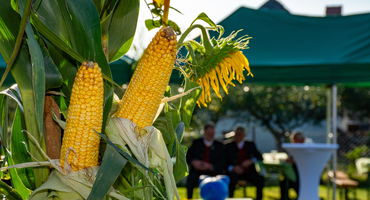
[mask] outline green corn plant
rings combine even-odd
[[[208,36],[207,29],[200,25],[192,25],[184,33],[178,43],[176,35],[182,33],[177,25],[168,19],[170,0],[165,0],[147,4],[155,7],[150,11],[159,17],[160,21],[153,19],[146,22],[148,29],[162,27],[142,58],[127,91],[122,100],[114,93],[114,89],[124,91],[113,79],[109,64],[127,53],[133,41],[137,25],[140,4],[139,0],[51,0],[47,1],[33,0],[11,0],[2,2],[0,9],[0,52],[7,65],[5,72],[2,76],[0,86],[8,87],[0,92],[0,135],[2,142],[1,151],[4,158],[1,167],[1,178],[10,173],[11,187],[0,181],[0,193],[11,199],[46,199],[50,198],[73,199],[180,199],[175,183],[188,174],[185,158],[186,148],[181,143],[185,128],[190,126],[193,110],[203,90],[193,77],[205,76],[202,74],[190,74],[191,68],[187,65],[175,67],[177,51],[184,45],[188,50],[187,63],[193,63],[197,70],[201,67],[195,58],[195,51],[212,59],[214,49],[218,50],[224,46],[217,46],[222,40],[211,40]],[[184,78],[184,92],[174,96],[168,86],[173,68],[179,71]],[[185,41],[185,37],[195,28],[201,28],[203,36],[202,42]],[[160,70],[155,77],[149,77],[150,67],[161,66],[165,64],[166,77],[162,77]],[[222,30],[203,13],[195,19],[204,21],[210,25],[212,30]],[[3,85],[6,76],[12,76],[16,82],[13,86]],[[156,84],[161,79],[160,89],[143,87]],[[135,102],[143,103],[136,106],[135,111],[129,110]],[[65,136],[61,145],[61,130],[64,130]],[[155,26],[148,26],[149,21],[158,22]],[[148,76],[147,82],[140,82],[144,76]],[[176,99],[180,102],[176,107],[172,101]],[[146,121],[142,123],[138,120],[141,116]],[[172,157],[176,157],[176,164],[172,163]],[[145,104],[154,105],[146,108]],[[60,113],[66,121],[61,120]]]

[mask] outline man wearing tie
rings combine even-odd
[[[236,184],[238,180],[245,180],[255,185],[257,189],[256,194],[257,200],[261,200],[263,195],[264,179],[261,175],[258,174],[254,166],[254,162],[258,160],[263,160],[262,156],[256,147],[254,143],[249,141],[245,141],[244,138],[246,136],[245,131],[243,127],[237,127],[235,133],[234,140],[225,144],[227,169],[230,178],[229,193],[229,197],[233,197]]]
[[[190,170],[188,177],[187,184],[187,195],[188,199],[192,199],[193,190],[198,184],[199,179],[200,175],[206,175],[215,176],[221,173],[224,166],[224,152],[222,143],[214,140],[215,132],[213,124],[207,124],[204,129],[204,137],[199,139],[194,140],[186,155],[186,160],[189,166]]]

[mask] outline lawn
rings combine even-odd
[[[265,187],[263,192],[264,194],[264,200],[280,200],[280,188],[277,186],[272,186],[268,187]],[[327,198],[327,187],[325,186],[320,186],[319,191],[319,195],[321,199],[322,200],[327,200],[332,199],[332,191],[330,194],[330,198]],[[357,191],[357,196],[356,200],[367,200],[367,192],[366,188],[358,188]],[[247,188],[247,197],[251,198],[255,198],[255,187],[251,186]],[[186,189],[185,187],[182,187],[178,188],[180,194],[181,200],[187,199],[186,198]],[[243,189],[239,189],[235,191],[235,193],[234,197],[237,198],[243,197]],[[199,188],[194,189],[194,194],[193,198],[196,199],[200,199]],[[293,189],[289,189],[289,194],[290,198],[295,199],[296,197],[295,191]],[[355,199],[352,192],[350,192],[349,195],[349,199],[353,200]],[[340,200],[339,192],[339,188],[337,191],[337,199]]]

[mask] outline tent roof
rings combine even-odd
[[[363,14],[348,16],[324,17],[312,17],[293,15],[286,12],[264,9],[257,10],[241,7],[224,20],[219,23],[226,29],[225,36],[229,35],[230,31],[243,29],[238,35],[248,35],[252,37],[249,44],[250,49],[242,50],[249,61],[254,78],[248,77],[246,82],[254,83],[277,84],[322,84],[345,83],[364,85],[370,85],[370,14]],[[214,37],[216,34],[211,33]]]
[[[1,54],[0,55],[0,80],[5,71],[7,67],[7,65],[3,58]],[[12,75],[10,74],[12,73],[9,73],[4,81],[3,86],[9,86],[15,83],[15,81]]]
[[[269,0],[258,9],[266,9],[277,10],[285,12],[290,12],[286,10],[283,5],[278,2],[275,0]]]
[[[349,16],[321,17],[311,17],[294,15],[278,10],[261,9],[257,10],[241,7],[225,19],[219,23],[226,29],[225,36],[229,35],[231,31],[243,29],[238,35],[248,35],[252,37],[249,44],[250,49],[242,50],[248,59],[254,77],[247,77],[246,83],[271,84],[284,85],[329,84],[342,83],[349,86],[370,86],[370,14],[362,14]],[[133,61],[119,60],[110,64],[113,76],[113,80],[120,84],[128,82],[132,75],[131,65]],[[182,79],[175,69],[171,79],[171,83],[181,83]],[[3,72],[7,66],[0,55],[0,70]],[[11,76],[8,76],[5,84],[14,82]],[[219,36],[212,31],[210,36]]]
[[[128,83],[130,80],[133,73],[132,69],[131,68],[135,60],[132,59],[126,56],[124,56],[119,59],[109,64],[112,72],[113,79],[117,84],[121,84]],[[9,86],[15,83],[15,81],[10,72],[5,80],[3,85],[8,86]],[[4,73],[7,66],[4,60],[0,54],[0,71],[1,77],[3,73]]]

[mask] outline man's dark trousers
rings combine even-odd
[[[240,180],[245,180],[250,183],[251,183],[256,186],[257,191],[256,194],[257,197],[256,198],[257,200],[261,200],[263,195],[262,193],[263,191],[264,184],[264,180],[263,176],[259,175],[255,170],[252,170],[252,172],[244,174],[239,175],[235,173],[231,172],[229,174],[230,179],[229,192],[229,197],[232,198],[234,194],[235,187],[239,179]]]

